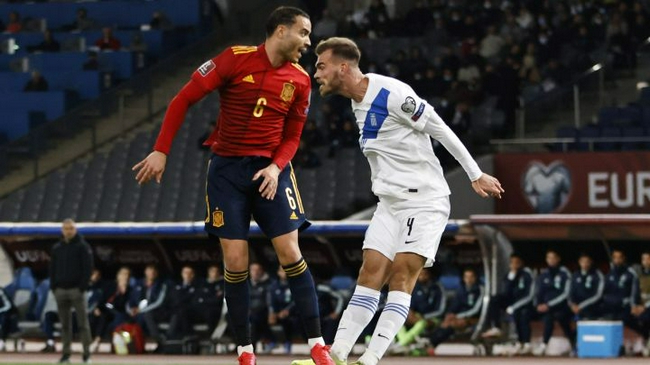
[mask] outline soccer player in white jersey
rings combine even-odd
[[[404,323],[409,310],[412,289],[422,268],[432,264],[450,213],[449,189],[439,162],[433,151],[430,137],[435,138],[453,155],[466,172],[476,193],[483,197],[500,197],[504,191],[497,179],[482,172],[463,144],[426,101],[418,97],[410,86],[396,79],[371,73],[363,74],[359,68],[360,51],[352,39],[333,37],[320,42],[316,48],[317,59],[315,76],[321,95],[338,94],[351,99],[360,133],[360,146],[370,165],[373,193],[380,199],[366,234],[363,246],[363,262],[353,296],[342,316],[330,354],[337,364],[345,364],[352,347],[377,310],[381,288],[387,283],[389,291],[386,303],[367,349],[356,363],[364,365],[376,365],[383,355]]]

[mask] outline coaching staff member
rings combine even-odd
[[[76,313],[78,326],[83,346],[83,355],[82,359],[84,363],[90,363],[90,353],[89,348],[91,341],[86,305],[85,292],[88,287],[93,265],[93,258],[91,248],[77,231],[75,223],[72,219],[65,219],[62,225],[62,231],[63,239],[55,245],[52,250],[49,270],[50,278],[50,285],[56,299],[60,321],[62,326],[63,353],[59,363],[69,363],[71,351],[72,327],[71,309],[74,308]]]

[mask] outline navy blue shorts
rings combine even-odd
[[[206,209],[205,230],[210,234],[227,239],[248,239],[251,215],[267,237],[274,238],[293,231],[306,229],[310,224],[305,217],[302,201],[298,190],[297,183],[291,164],[287,165],[279,175],[277,193],[273,200],[264,199],[258,190],[263,179],[252,181],[252,177],[258,171],[268,166],[273,160],[263,157],[224,157],[213,154],[208,165],[206,188]]]

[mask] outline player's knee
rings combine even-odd
[[[280,265],[284,266],[291,265],[299,261],[303,257],[299,249],[296,244],[296,247],[289,247],[281,249],[276,248],[276,252]]]
[[[368,261],[364,261],[360,270],[357,282],[358,285],[366,287],[377,290],[381,289],[385,283],[386,269],[379,264]]]
[[[410,294],[412,292],[415,282],[417,278],[417,274],[412,272],[407,268],[394,266],[389,279],[389,291],[400,291],[405,292]]]
[[[282,266],[285,266],[293,264],[299,261],[302,257],[298,242],[297,232],[290,232],[290,233],[271,239],[278,258],[279,262]]]

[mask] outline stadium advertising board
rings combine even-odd
[[[650,213],[650,152],[585,152],[580,153],[512,154],[500,154],[495,156],[495,174],[500,180],[506,191],[502,199],[496,201],[496,213],[501,214],[595,213]]]

